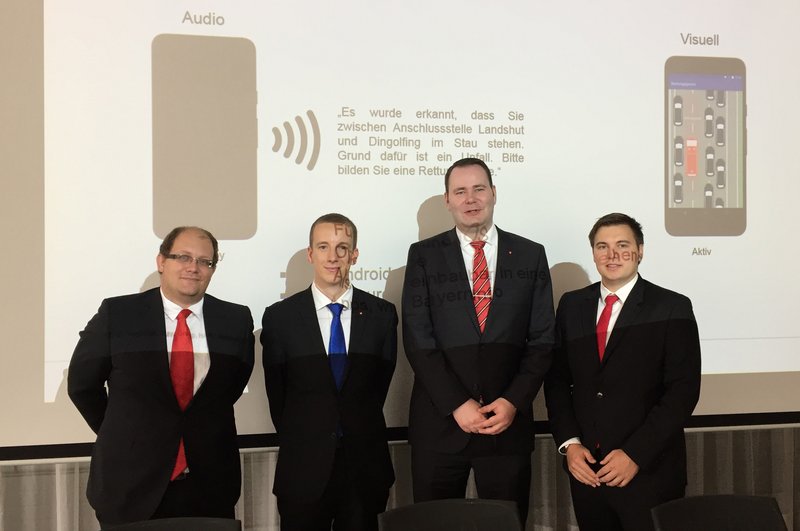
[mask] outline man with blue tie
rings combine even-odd
[[[357,229],[351,220],[340,214],[325,214],[312,223],[309,237],[308,258],[314,269],[313,282],[309,288],[269,307],[264,312],[261,337],[266,388],[271,416],[279,437],[280,448],[273,491],[277,498],[282,531],[350,531],[377,530],[377,515],[385,509],[394,475],[388,449],[383,407],[396,361],[397,314],[393,304],[353,287],[349,281],[349,270],[358,258]]]

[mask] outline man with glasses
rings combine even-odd
[[[240,495],[241,475],[233,405],[241,395],[252,371],[254,352],[253,322],[249,308],[220,300],[205,293],[218,261],[218,242],[210,232],[197,227],[177,227],[163,241],[156,259],[161,287],[141,293],[106,299],[82,332],[69,365],[68,394],[97,437],[93,450],[87,494],[102,527],[149,519],[190,516],[234,518],[234,507]]]

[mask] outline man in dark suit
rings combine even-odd
[[[331,531],[350,531],[377,530],[377,515],[385,509],[394,474],[389,454],[383,406],[395,366],[397,342],[397,313],[392,304],[353,287],[349,281],[349,269],[358,259],[357,230],[352,221],[340,214],[327,214],[317,219],[310,229],[308,259],[314,270],[313,283],[309,288],[265,309],[261,337],[266,387],[272,419],[279,436],[280,446],[273,491],[277,498],[282,531]]]
[[[563,295],[557,311],[555,360],[545,385],[547,408],[554,439],[565,458],[577,520],[581,531],[645,531],[653,528],[649,508],[684,495],[686,480],[686,455],[683,429],[698,400],[700,385],[700,350],[698,332],[689,298],[652,284],[638,275],[644,241],[641,225],[628,215],[615,213],[600,217],[589,234],[594,260],[602,282]]]
[[[551,283],[544,248],[539,244],[497,228],[492,222],[496,193],[488,166],[477,158],[457,160],[445,174],[445,201],[457,227],[410,246],[403,291],[403,333],[405,350],[415,375],[410,407],[409,434],[412,451],[414,501],[464,497],[469,471],[473,469],[479,497],[517,501],[523,523],[527,516],[534,437],[532,403],[550,366],[553,337],[553,312]]]
[[[252,318],[248,308],[220,300],[205,293],[217,265],[219,244],[208,231],[194,227],[177,227],[165,237],[156,260],[161,287],[143,293],[106,299],[81,333],[69,366],[68,387],[69,396],[97,436],[92,455],[87,495],[102,527],[155,518],[194,516],[233,518],[240,491],[241,475],[233,406],[243,391],[253,368],[254,343]]]

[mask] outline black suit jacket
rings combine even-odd
[[[266,388],[271,416],[279,437],[280,447],[273,490],[276,496],[289,503],[312,503],[320,498],[331,474],[338,444],[344,450],[350,472],[366,498],[386,492],[395,480],[389,453],[383,407],[395,365],[397,341],[397,315],[393,304],[358,289],[353,289],[352,311],[345,378],[341,390],[337,391],[320,331],[312,294],[309,288],[265,309],[262,322],[263,328],[261,336]],[[337,427],[341,427],[342,437],[339,442]]]
[[[446,453],[456,453],[465,447],[471,436],[460,429],[451,413],[470,398],[489,403],[500,397],[506,398],[518,409],[516,417],[508,429],[495,437],[497,453],[530,453],[534,445],[532,402],[550,365],[554,323],[551,282],[544,248],[540,244],[498,229],[498,251],[493,295],[484,333],[480,332],[459,240],[453,229],[412,245],[409,250],[402,300],[404,347],[415,376],[410,408],[409,435],[411,444]]]
[[[211,363],[208,375],[184,412],[178,405],[170,378],[163,305],[157,288],[143,293],[106,299],[81,333],[70,363],[68,378],[69,396],[97,436],[92,455],[87,496],[101,522],[108,524],[145,520],[151,517],[167,488],[181,437],[184,441],[190,473],[208,494],[210,503],[233,507],[239,497],[241,476],[233,405],[242,393],[252,371],[254,350],[253,322],[248,308],[205,295],[203,309],[204,321]]]
[[[699,338],[690,300],[684,296],[657,286],[640,277],[625,302],[609,338],[602,363],[599,359],[595,333],[600,289],[599,283],[563,295],[557,311],[557,343],[555,359],[545,387],[550,424],[557,446],[572,437],[579,437],[589,449],[599,444],[601,458],[614,449],[621,448],[640,466],[640,474],[659,474],[664,487],[683,487],[686,482],[686,460],[683,428],[699,397],[701,367]]]

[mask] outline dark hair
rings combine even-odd
[[[352,234],[353,249],[357,249],[357,229],[354,223],[350,219],[343,215],[338,213],[330,213],[321,216],[315,220],[310,229],[309,234],[309,247],[313,246],[313,233],[314,229],[318,224],[327,223],[339,224],[344,225]]]
[[[213,263],[212,267],[215,267],[219,259],[219,248],[217,239],[207,230],[196,226],[181,226],[173,229],[169,232],[160,245],[159,252],[162,256],[166,256],[171,253],[176,238],[182,233],[188,230],[194,230],[201,233],[212,242],[213,254],[212,259]]]
[[[596,221],[589,233],[590,246],[594,246],[594,239],[598,230],[602,227],[617,225],[626,225],[632,229],[637,245],[644,245],[644,238],[641,224],[631,217],[625,214],[619,213],[611,213],[603,216]]]
[[[463,158],[453,163],[447,170],[445,174],[445,192],[448,193],[449,180],[451,173],[455,168],[476,165],[481,167],[485,172],[488,178],[490,187],[493,187],[492,173],[484,161],[478,158]]]

